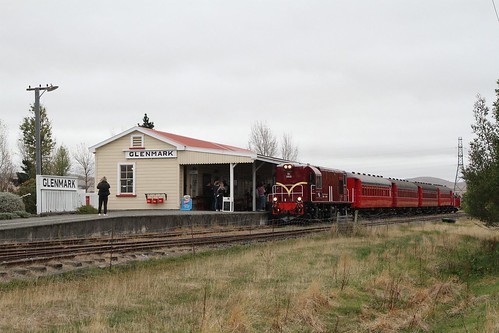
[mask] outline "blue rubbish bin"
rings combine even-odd
[[[184,211],[188,211],[192,210],[192,198],[189,196],[191,195],[184,195],[182,199],[181,200],[181,206],[180,210]]]

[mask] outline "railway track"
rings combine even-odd
[[[323,226],[300,228],[290,230],[270,229],[243,230],[237,230],[227,231],[199,232],[191,234],[186,233],[162,234],[153,234],[131,237],[131,236],[100,239],[96,238],[90,239],[79,239],[56,241],[32,242],[0,245],[0,266],[11,266],[51,261],[49,260],[73,258],[77,256],[112,253],[121,253],[143,251],[164,248],[187,248],[234,243],[262,241],[302,236],[307,234],[321,232],[330,228]]]
[[[136,235],[84,238],[0,244],[0,267],[7,267],[20,266],[57,260],[70,259],[80,256],[111,254],[121,254],[167,248],[192,248],[235,243],[258,242],[303,236],[310,234],[324,232],[331,229],[332,224],[328,222],[315,225],[302,226],[298,225],[286,226],[258,226],[203,230],[178,230],[165,233],[151,233]],[[384,225],[419,223],[441,219],[443,215],[433,216],[399,217],[387,219],[374,219],[361,221],[357,224],[366,227],[372,227]],[[351,221],[338,223],[338,228],[345,232],[352,230],[354,225]]]

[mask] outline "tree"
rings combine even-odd
[[[81,143],[73,154],[73,157],[77,164],[76,169],[76,173],[82,176],[84,180],[84,184],[85,192],[88,192],[88,188],[93,187],[93,180],[92,176],[94,172],[94,159],[93,155],[86,147],[84,143]]]
[[[28,180],[30,179],[34,179],[36,176],[36,171],[35,164],[30,161],[26,159],[22,159],[22,164],[21,166],[22,172],[17,172],[18,184],[22,184]]]
[[[493,104],[493,110],[492,115],[489,115],[490,111],[485,102],[485,99],[478,95],[473,109],[475,124],[471,125],[475,138],[470,142],[469,157],[469,164],[463,169],[463,176],[467,185],[467,190],[464,196],[463,201],[466,211],[471,215],[476,217],[490,225],[499,221],[499,89],[495,89],[497,99]],[[499,79],[497,83],[499,87]]]
[[[62,145],[56,149],[55,153],[52,158],[47,169],[50,175],[64,176],[68,176],[71,168],[71,161],[69,153],[66,147]]]
[[[12,181],[14,173],[14,168],[13,163],[11,157],[7,139],[6,128],[0,120],[0,192],[6,192],[11,189]]]
[[[293,144],[292,136],[288,133],[284,133],[281,146],[281,157],[286,160],[292,161],[296,161],[298,157],[298,148],[297,146]]]
[[[150,122],[148,117],[146,112],[144,115],[143,122],[143,124],[142,125],[138,124],[138,126],[146,128],[153,129],[154,127],[154,122]]]
[[[31,106],[30,111],[31,115],[24,118],[20,126],[20,129],[22,133],[22,137],[20,140],[20,149],[23,156],[23,160],[30,162],[24,165],[28,166],[29,165],[36,166],[36,142],[35,119],[35,113],[34,106]],[[40,128],[41,146],[42,174],[47,173],[53,150],[57,143],[52,138],[52,130],[51,123],[47,116],[46,109],[40,105]]]
[[[252,150],[261,155],[268,156],[275,156],[277,152],[278,143],[270,128],[264,123],[258,121],[252,125],[249,142],[249,149]]]
[[[21,184],[17,193],[18,195],[22,197],[23,201],[24,202],[26,211],[32,214],[37,214],[36,201],[36,179],[32,178]]]

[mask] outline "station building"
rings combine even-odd
[[[108,205],[110,210],[173,209],[180,209],[185,200],[191,200],[190,204],[193,210],[212,210],[214,197],[212,189],[213,182],[223,180],[228,188],[224,202],[224,211],[255,211],[255,187],[261,182],[267,184],[268,192],[273,181],[275,165],[285,161],[280,159],[259,155],[247,149],[192,138],[137,126],[129,129],[91,147],[90,151],[95,154],[95,169],[96,185],[104,175],[112,187]]]

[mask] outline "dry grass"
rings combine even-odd
[[[455,275],[442,273],[450,264],[442,260],[442,255],[463,245],[463,236],[481,239],[492,239],[494,234],[466,220],[453,225],[437,224],[395,228],[375,228],[356,232],[360,237],[344,237],[333,230],[329,236],[238,248],[194,257],[188,260],[176,259],[136,268],[81,277],[39,281],[31,284],[21,284],[0,289],[0,331],[5,332],[309,332],[421,332],[427,331],[470,332],[499,332],[498,312],[499,306],[498,277],[486,275],[467,282]]]

